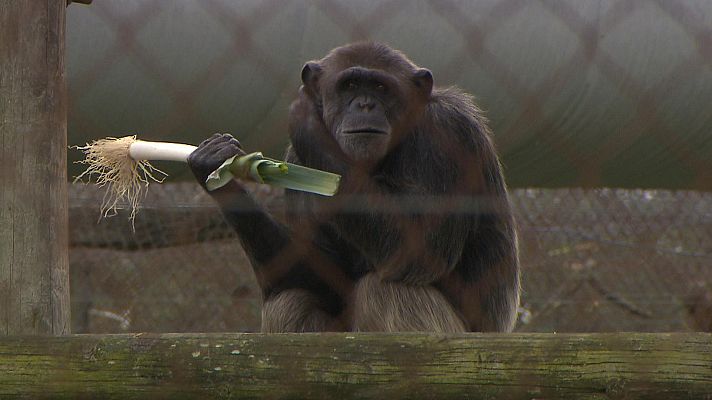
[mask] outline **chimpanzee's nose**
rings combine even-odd
[[[362,97],[364,98],[359,98],[357,101],[357,105],[359,109],[365,112],[368,112],[372,110],[375,106],[375,102],[372,100],[368,98]]]

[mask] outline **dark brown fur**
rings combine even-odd
[[[282,226],[258,206],[237,183],[214,194],[229,222],[234,226],[252,263],[264,294],[263,330],[268,332],[341,330],[360,331],[510,331],[514,324],[519,297],[519,274],[516,232],[504,181],[486,121],[470,96],[454,88],[433,90],[431,72],[417,67],[402,54],[386,46],[373,43],[359,43],[335,49],[322,60],[307,63],[302,74],[304,84],[290,110],[290,140],[287,161],[342,174],[340,192],[332,198],[294,191],[287,191],[288,227]],[[229,155],[242,152],[232,138],[223,136],[206,141],[189,161],[199,180]]]

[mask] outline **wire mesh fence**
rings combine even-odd
[[[287,140],[287,106],[297,92],[301,63],[322,56],[330,47],[358,40],[382,40],[406,51],[418,64],[433,69],[437,82],[456,84],[474,93],[488,114],[511,187],[515,215],[518,222],[523,280],[523,294],[517,331],[660,331],[710,329],[712,317],[712,194],[712,170],[708,161],[712,155],[712,110],[707,104],[712,95],[712,10],[705,1],[525,1],[521,0],[457,1],[231,1],[225,0],[165,2],[148,0],[113,2],[97,0],[90,7],[71,5],[69,17],[70,142],[81,143],[93,138],[141,132],[145,138],[197,143],[214,132],[235,131],[245,146],[280,154]],[[90,186],[72,185],[70,203],[73,332],[259,330],[260,293],[245,253],[209,197],[193,182],[152,187],[136,220],[135,232],[123,214],[96,224],[102,194]],[[283,193],[266,187],[253,187],[256,199],[283,220]],[[180,167],[165,166],[174,178],[187,177]],[[429,203],[437,214],[446,201]],[[599,189],[606,186],[629,189]]]
[[[516,330],[546,332],[654,331],[709,330],[712,245],[712,196],[708,193],[646,190],[516,189],[512,193],[519,230],[523,276],[523,296]],[[92,187],[72,186],[70,211],[72,245],[70,256],[72,276],[73,323],[75,332],[169,331],[259,331],[260,292],[247,259],[230,227],[223,220],[218,209],[197,185],[185,183],[153,187],[137,219],[134,233],[125,213],[96,224],[96,205],[103,193]],[[283,199],[279,191],[262,188],[257,193],[258,198],[279,217]]]

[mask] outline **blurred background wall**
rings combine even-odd
[[[712,188],[712,142],[709,138],[712,124],[712,3],[707,0],[540,0],[390,0],[386,1],[288,0],[127,0],[117,1],[97,0],[90,6],[73,5],[67,12],[67,65],[71,102],[69,117],[70,143],[81,144],[93,138],[137,133],[145,138],[197,143],[214,132],[232,132],[248,147],[281,157],[286,141],[286,110],[299,85],[299,73],[305,61],[322,57],[331,48],[358,40],[380,40],[406,52],[417,64],[432,69],[437,85],[458,85],[474,95],[490,117],[511,185],[519,187],[547,187]],[[170,172],[184,176],[181,166],[165,166]]]

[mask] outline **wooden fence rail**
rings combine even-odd
[[[533,399],[550,398],[573,399],[712,399],[712,335],[703,333],[655,334],[479,334],[453,335],[413,334],[336,334],[170,334],[78,335],[59,337],[8,337],[0,339],[0,398],[100,398],[107,399],[216,398],[245,399],[249,398],[400,399]]]

